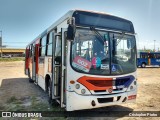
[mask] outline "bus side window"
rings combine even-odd
[[[61,54],[61,37],[59,36],[58,38],[57,36],[56,43],[55,56],[55,57],[59,56],[60,58]]]
[[[47,37],[47,48],[46,46],[47,51],[45,52],[47,52],[47,56],[51,56],[52,54],[52,32],[50,32]]]
[[[46,54],[46,37],[47,39],[46,34],[40,41],[40,51],[39,56],[45,56]]]
[[[160,54],[157,54],[157,58],[160,59]]]

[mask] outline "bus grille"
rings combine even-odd
[[[103,87],[112,86],[113,82],[112,84],[112,80],[88,80],[86,81],[93,85],[99,87]]]

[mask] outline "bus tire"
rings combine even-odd
[[[146,66],[145,62],[144,64],[143,62],[141,65],[142,68],[145,68]]]
[[[34,82],[31,77],[29,68],[28,71],[29,82],[32,83]]]
[[[57,100],[52,99],[52,90],[51,79],[49,77],[49,80],[46,80],[46,91],[48,95],[48,101],[51,106],[55,106],[55,107],[59,105],[56,101]]]

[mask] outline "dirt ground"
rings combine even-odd
[[[34,84],[28,82],[28,77],[24,75],[24,61],[19,61],[21,62],[0,62],[0,111],[7,110],[28,110],[26,111],[35,110],[41,110],[45,111],[50,110],[55,110],[50,107],[50,106],[47,101],[47,96],[43,90],[39,87]],[[148,67],[146,68],[138,68],[138,92],[137,99],[136,103],[123,104],[121,105],[115,106],[111,106],[102,109],[108,111],[110,110],[127,111],[160,111],[160,68],[158,67]],[[145,119],[143,118],[138,118],[140,117],[135,118],[123,117],[114,117],[109,119]],[[42,102],[43,104],[44,102],[43,107],[36,107],[39,103],[42,106]],[[147,119],[158,119],[156,118],[144,118]],[[106,119],[108,118],[99,118],[100,119]],[[97,111],[103,108],[101,108],[100,109],[96,109]],[[96,118],[91,118],[93,119],[98,119]],[[86,119],[92,119],[88,118]]]

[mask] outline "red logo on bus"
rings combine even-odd
[[[89,71],[91,67],[91,62],[90,62],[87,60],[78,56],[76,56],[75,59],[74,59],[72,64],[74,67],[86,72],[90,72]]]

